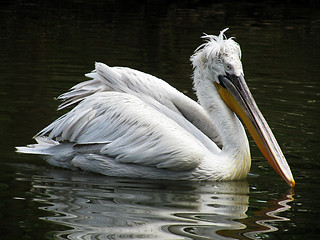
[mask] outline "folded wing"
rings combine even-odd
[[[183,117],[178,115],[169,109],[164,110],[162,105],[154,101],[154,107],[152,107],[140,99],[132,95],[126,93],[112,92],[101,92],[86,98],[70,111],[58,119],[40,132],[38,136],[48,136],[49,139],[55,139],[59,141],[65,141],[74,142],[79,150],[80,145],[99,144],[101,153],[112,157],[117,161],[125,163],[132,163],[176,170],[188,170],[197,167],[202,160],[207,150],[206,144],[215,151],[218,151],[214,144],[210,144],[210,140],[198,130],[193,128],[204,142],[204,144],[196,137],[191,133],[180,126],[177,122],[163,114],[158,110],[172,112],[167,114],[175,115],[176,119],[184,125],[192,128],[192,124],[188,123]]]
[[[217,132],[213,123],[203,108],[197,103],[174,88],[164,81],[151,75],[133,69],[121,67],[110,67],[102,63],[96,63],[96,69],[85,76],[92,78],[92,80],[82,82],[72,87],[70,91],[59,96],[58,99],[65,101],[58,107],[61,109],[71,106],[98,92],[106,92],[111,91],[129,94],[135,96],[144,101],[148,104],[150,98],[165,106],[171,110],[181,115],[185,118],[201,131],[220,147],[221,143],[221,139]]]

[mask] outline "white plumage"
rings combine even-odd
[[[40,154],[44,155],[48,162],[54,165],[69,168],[78,168],[113,176],[122,176],[167,179],[228,180],[245,178],[249,172],[251,161],[248,141],[242,125],[237,117],[220,96],[215,84],[220,84],[224,87],[218,76],[229,74],[243,76],[240,47],[234,40],[225,38],[223,30],[219,36],[203,36],[208,42],[200,46],[191,58],[194,68],[194,87],[199,100],[199,104],[189,98],[162,80],[153,76],[133,69],[120,67],[110,67],[102,63],[96,63],[95,71],[86,75],[92,79],[78,84],[68,91],[57,98],[64,101],[58,108],[75,107],[38,133],[35,138],[38,143],[24,147],[18,147],[18,152]]]

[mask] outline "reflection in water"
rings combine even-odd
[[[247,181],[213,182],[178,182],[141,180],[121,178],[113,178],[80,172],[74,172],[59,170],[47,170],[39,174],[33,175],[31,181],[32,187],[31,192],[35,195],[34,200],[44,205],[41,209],[47,211],[49,216],[41,219],[69,227],[71,229],[53,233],[57,239],[164,239],[230,239],[230,237],[237,239],[257,239],[259,232],[267,232],[278,231],[270,223],[289,220],[276,215],[288,209],[287,202],[292,201],[291,195],[286,196],[282,199],[270,202],[270,207],[254,212],[254,216],[247,216],[249,205],[249,189]],[[16,179],[25,181],[29,175],[22,174]]]
[[[261,236],[259,235],[267,233],[271,232],[275,232],[279,229],[271,225],[275,223],[275,222],[288,221],[290,221],[290,219],[285,217],[282,217],[278,215],[279,213],[287,211],[291,207],[286,203],[288,203],[294,200],[292,196],[292,190],[289,191],[291,192],[285,195],[280,199],[278,200],[273,200],[269,202],[270,207],[265,209],[261,209],[261,210],[255,213],[257,219],[253,220],[256,224],[260,225],[259,230],[256,230],[244,233],[243,235],[251,239],[256,239],[256,236]]]
[[[294,200],[292,196],[293,194],[290,188],[290,193],[282,195],[280,199],[267,201],[268,203],[268,207],[262,208],[260,207],[259,211],[254,211],[253,215],[250,214],[247,218],[238,220],[238,221],[242,223],[246,226],[243,230],[227,231],[222,231],[224,230],[218,232],[219,235],[231,237],[237,239],[264,239],[265,234],[278,231],[278,229],[273,224],[284,221],[290,221],[289,218],[279,216],[280,213],[287,211],[291,207],[287,204]]]

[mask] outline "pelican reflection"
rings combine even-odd
[[[247,181],[203,182],[189,182],[169,181],[117,178],[108,177],[79,172],[73,172],[61,170],[47,170],[34,175],[26,175],[26,177],[32,176],[30,180],[32,185],[31,191],[34,195],[34,201],[41,202],[43,210],[47,211],[47,217],[42,217],[43,220],[70,227],[69,230],[60,231],[55,233],[55,237],[59,239],[89,239],[176,239],[180,237],[197,239],[256,239],[259,233],[278,231],[271,224],[276,221],[288,221],[288,218],[280,217],[281,213],[289,209],[288,202],[292,201],[292,195],[284,195],[279,199],[268,202],[268,207],[249,214],[248,209],[250,205],[249,198],[249,187]]]

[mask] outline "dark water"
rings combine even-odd
[[[318,1],[262,1],[257,2],[221,1],[77,1],[9,1],[0,4],[0,153],[0,239],[240,239],[317,239],[320,213],[319,202],[319,134],[320,18]],[[14,147],[31,143],[33,135],[61,114],[56,111],[57,103],[54,98],[78,82],[85,80],[83,74],[92,70],[96,60],[112,65],[128,66],[158,76],[192,97],[190,56],[201,43],[200,37],[202,33],[217,34],[226,27],[230,27],[227,36],[234,36],[242,47],[244,68],[247,81],[257,102],[274,132],[289,162],[297,184],[293,192],[269,166],[253,143],[251,148],[253,159],[251,173],[246,181],[237,182],[201,183],[157,181],[107,177],[83,172],[74,172],[51,167],[38,157],[15,154]]]

